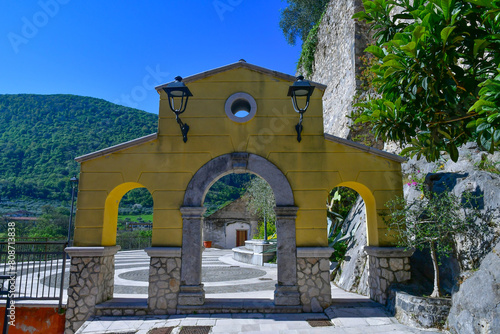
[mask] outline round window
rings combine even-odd
[[[225,111],[227,116],[232,120],[239,123],[244,123],[252,119],[256,115],[257,105],[255,99],[250,95],[246,93],[239,92],[232,95],[226,100],[225,107]]]

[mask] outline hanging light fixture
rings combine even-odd
[[[187,134],[189,130],[189,126],[181,121],[179,115],[183,113],[186,109],[189,97],[194,95],[190,91],[188,87],[182,82],[182,77],[178,76],[175,77],[175,81],[168,84],[163,89],[168,97],[168,101],[170,109],[174,112],[176,116],[176,120],[180,127],[182,134],[184,142],[187,142]],[[175,106],[178,105],[178,108]]]
[[[303,129],[302,123],[303,119],[303,115],[306,111],[309,105],[310,99],[315,87],[310,85],[309,81],[305,80],[302,75],[298,76],[296,82],[291,86],[289,88],[287,96],[291,96],[292,103],[295,111],[299,113],[300,115],[299,123],[295,126],[297,133],[297,139],[299,143],[301,140],[301,133]],[[305,105],[300,109],[299,104]],[[299,102],[304,101],[306,102]]]

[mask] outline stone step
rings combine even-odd
[[[139,316],[148,314],[148,307],[146,298],[114,298],[103,303],[95,305],[95,316],[129,316],[135,315]]]
[[[269,299],[229,299],[209,298],[211,299],[206,299],[204,305],[194,306],[185,306],[177,305],[177,312],[180,314],[209,314],[232,313],[302,313],[302,306],[276,306],[273,301]]]
[[[276,306],[272,300],[268,299],[227,299],[211,298],[205,300],[205,304],[196,306],[177,306],[177,314],[210,314],[233,313],[265,313],[270,314],[289,313],[302,313],[302,306]],[[140,316],[153,315],[148,311],[147,298],[114,298],[95,306],[95,316]]]

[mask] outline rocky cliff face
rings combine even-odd
[[[351,20],[352,15],[363,8],[361,0],[338,0],[330,1],[318,31],[318,40],[313,67],[313,74],[310,79],[327,85],[323,100],[324,114],[324,127],[326,133],[345,138],[349,136],[349,129],[350,121],[348,117],[352,111],[352,102],[359,84],[356,78],[361,64],[359,59],[368,43],[367,25]]]
[[[444,290],[453,294],[453,307],[449,319],[449,326],[455,333],[492,333],[500,327],[499,321],[500,289],[499,281],[500,270],[498,256],[500,250],[498,245],[500,230],[500,152],[490,155],[480,151],[473,142],[459,149],[460,159],[456,164],[444,155],[438,162],[428,163],[423,160],[411,159],[402,165],[403,174],[406,181],[404,187],[405,197],[411,199],[421,195],[421,192],[412,185],[412,180],[425,178],[428,173],[448,173],[442,184],[459,197],[468,192],[478,197],[477,204],[488,217],[486,234],[456,238],[456,258],[444,259],[441,273]],[[355,78],[361,64],[359,59],[369,40],[366,27],[350,19],[351,15],[362,8],[361,0],[337,0],[330,2],[320,27],[314,65],[314,72],[310,79],[328,85],[323,101],[325,132],[344,138],[351,138],[350,121],[347,117],[352,112],[352,101],[360,84]],[[349,246],[344,263],[335,279],[336,284],[343,289],[368,295],[366,255],[361,251],[366,242],[366,231],[362,223],[357,232],[355,239]],[[417,251],[412,259],[412,273],[415,278],[414,283],[421,285],[424,290],[431,279],[432,268],[427,254]],[[358,203],[348,219],[351,225],[365,219],[364,204]],[[386,143],[384,149],[397,154],[402,150],[392,143]]]

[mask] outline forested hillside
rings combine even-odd
[[[50,199],[63,200],[68,199],[70,192],[69,178],[78,174],[78,164],[74,161],[75,157],[153,133],[157,131],[157,115],[111,103],[101,99],[71,95],[43,95],[22,94],[18,95],[0,95],[0,200],[22,198]]]

